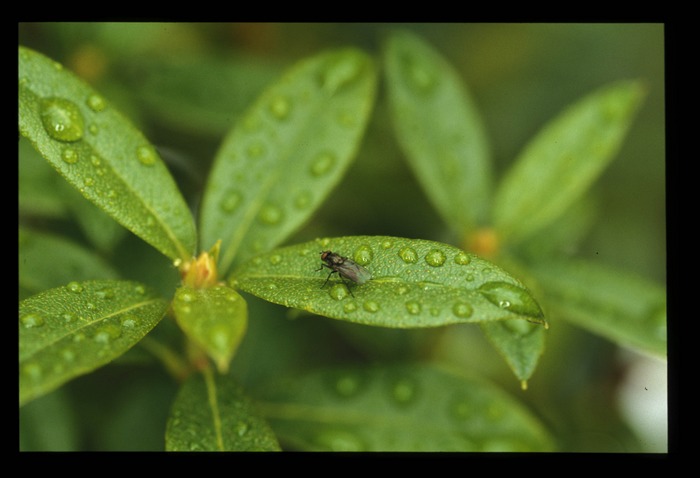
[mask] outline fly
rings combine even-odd
[[[371,274],[368,270],[351,260],[329,250],[320,252],[323,263],[317,271],[321,271],[325,267],[332,270],[321,288],[325,286],[333,273],[337,273],[348,287],[350,294],[354,296],[348,285],[344,279],[347,279],[357,284],[363,284],[371,279]]]

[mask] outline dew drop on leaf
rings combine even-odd
[[[74,293],[78,293],[82,292],[83,288],[83,286],[79,283],[74,281],[70,281],[66,286],[66,287],[69,291]]]
[[[93,94],[88,97],[86,102],[89,108],[95,112],[99,112],[103,111],[106,107],[106,102],[101,96],[96,94]]]
[[[470,264],[471,260],[470,256],[466,253],[462,251],[460,251],[455,257],[454,259],[455,263],[459,264],[460,265],[465,265]]]
[[[222,210],[227,213],[231,213],[235,211],[241,202],[242,197],[240,193],[236,191],[229,191],[223,198],[220,204]]]
[[[407,404],[413,401],[416,396],[417,391],[417,387],[414,381],[407,378],[401,378],[394,382],[391,393],[395,401],[400,404],[403,405]]]
[[[380,308],[378,303],[370,300],[371,301],[365,301],[363,304],[363,309],[368,312],[372,313],[376,313],[379,309]]]
[[[418,259],[418,254],[413,248],[409,247],[404,247],[398,252],[399,256],[404,262],[409,263],[416,263]]]
[[[349,295],[347,287],[343,284],[334,284],[329,290],[330,297],[336,300],[341,300]]]
[[[139,146],[136,151],[136,157],[140,163],[146,166],[150,166],[155,164],[157,159],[157,154],[152,147],[148,146]]]
[[[420,314],[421,310],[421,304],[416,301],[410,301],[405,304],[406,306],[406,310],[407,310],[409,314],[416,315]]]
[[[312,162],[310,167],[310,171],[312,175],[317,177],[322,176],[328,173],[333,167],[336,161],[335,157],[332,153],[324,152],[317,155]]]
[[[372,261],[373,257],[373,253],[371,247],[367,245],[362,245],[355,249],[353,256],[353,260],[358,264],[363,266],[368,264]]]
[[[61,157],[64,162],[68,164],[73,164],[77,163],[79,159],[79,155],[77,151],[76,151],[72,148],[65,148],[62,152]]]
[[[274,117],[280,120],[286,119],[289,115],[291,108],[291,102],[286,98],[282,96],[277,96],[270,102],[269,107],[270,111]]]
[[[509,283],[503,282],[488,282],[481,285],[477,290],[490,302],[499,307],[517,314],[533,317],[543,317],[542,312],[538,305],[529,293],[525,289]]]
[[[66,142],[74,142],[80,140],[84,134],[84,119],[77,105],[68,100],[60,98],[50,98],[42,101],[41,110],[41,118],[45,131],[55,140]]]
[[[259,219],[263,224],[273,225],[277,224],[282,221],[283,217],[283,211],[278,207],[274,205],[268,204],[262,207],[259,214]]]
[[[44,318],[37,314],[32,313],[24,315],[20,318],[20,321],[25,328],[30,328],[39,327],[45,323]]]
[[[472,314],[473,310],[470,304],[462,302],[458,302],[453,305],[452,310],[454,315],[461,318],[469,318]]]
[[[441,251],[437,249],[433,249],[426,254],[425,259],[428,264],[434,267],[438,267],[443,265],[446,259],[445,254]]]

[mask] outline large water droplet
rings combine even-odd
[[[331,153],[327,152],[323,152],[316,156],[311,164],[310,169],[311,174],[318,177],[323,175],[329,172],[333,167],[335,163],[335,156]]]
[[[136,155],[139,162],[144,165],[150,166],[156,163],[157,157],[157,153],[149,146],[145,145],[143,146],[139,146],[136,151]]]
[[[84,132],[84,119],[77,105],[70,101],[60,98],[50,98],[42,101],[41,110],[41,118],[44,128],[51,137],[57,140],[67,142],[72,142],[80,140],[83,136]]]
[[[539,318],[544,316],[539,306],[529,292],[518,286],[504,282],[486,282],[477,289],[489,302],[503,309],[522,315]]]
[[[461,251],[455,256],[454,260],[455,262],[456,263],[460,265],[465,265],[469,264],[471,261],[470,255],[465,252]]]
[[[418,254],[413,248],[409,247],[404,247],[398,252],[399,256],[404,262],[409,263],[416,263],[418,259]]]
[[[437,249],[433,249],[426,254],[425,259],[428,264],[434,267],[442,266],[446,259],[445,255],[442,251]]]
[[[371,247],[367,245],[362,245],[355,249],[353,256],[353,260],[358,264],[363,266],[368,264],[372,261],[373,257],[373,253]]]
[[[240,203],[241,203],[242,197],[240,193],[236,191],[228,191],[220,202],[220,206],[223,211],[227,213],[231,213],[236,210]]]
[[[341,300],[348,296],[349,294],[347,287],[343,284],[334,284],[329,290],[329,294],[333,299],[337,300]]]
[[[79,283],[74,281],[70,281],[66,286],[67,290],[74,293],[78,293],[82,292],[83,288],[83,286]]]
[[[273,225],[279,223],[283,218],[283,211],[278,207],[274,205],[268,204],[262,207],[259,214],[259,219],[263,224]]]
[[[25,328],[30,328],[39,327],[45,323],[44,318],[37,314],[32,313],[24,315],[20,318],[20,321]]]
[[[462,302],[458,302],[453,305],[452,310],[454,315],[461,318],[467,318],[471,316],[473,312],[473,310],[470,304]]]
[[[282,96],[277,96],[270,102],[269,107],[272,114],[278,119],[282,120],[288,117],[291,109],[291,102],[286,98]]]

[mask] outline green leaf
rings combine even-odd
[[[266,422],[257,413],[254,406],[233,379],[227,376],[217,376],[207,370],[204,375],[198,374],[191,376],[183,385],[177,395],[168,420],[165,435],[165,451],[279,451],[279,446],[275,436]]]
[[[547,296],[547,302],[553,313],[585,329],[602,336],[618,344],[654,354],[662,357],[666,355],[667,340],[666,331],[666,293],[665,288],[635,275],[583,260],[570,260],[535,264],[530,266],[530,272],[540,283]]]
[[[536,301],[520,282],[493,264],[452,246],[431,241],[381,236],[353,236],[336,238],[325,238],[275,250],[254,258],[235,271],[233,283],[243,290],[268,301],[330,317],[363,324],[399,328],[432,327],[455,323],[492,321],[513,318],[545,323],[542,312]],[[319,251],[329,250],[346,257],[367,269],[371,274],[371,280],[361,285],[352,283],[349,289],[339,278],[332,278],[325,284],[330,269],[318,270],[321,263]]]
[[[92,279],[118,279],[118,273],[107,263],[97,255],[74,242],[56,235],[37,232],[19,227],[19,284],[22,289],[35,293],[50,288],[65,284],[72,280],[77,281]]]
[[[125,118],[111,107],[103,97],[59,64],[40,54],[24,47],[19,47],[19,121],[20,131],[66,180],[91,201],[128,229],[171,259],[189,259],[194,251],[196,237],[193,219],[188,207],[164,164],[146,138]]]
[[[559,216],[577,199],[584,194],[616,154],[645,94],[645,90],[639,82],[628,81],[609,85],[577,102],[544,127],[541,131],[525,148],[501,182],[494,201],[494,224],[501,235],[511,242],[516,242],[546,226]]]
[[[245,333],[247,326],[247,306],[245,300],[234,290],[225,286],[219,286],[198,289],[182,285],[176,292],[172,306],[176,320],[186,335],[201,347],[215,362],[220,372],[225,373]]]
[[[332,369],[275,381],[270,387],[255,394],[262,412],[286,447],[298,450],[327,451],[551,451],[551,439],[540,423],[522,406],[497,388],[477,380],[456,375],[435,367],[422,365]]]
[[[490,155],[482,121],[463,80],[445,59],[419,38],[407,32],[395,32],[389,37],[384,50],[389,103],[391,107],[394,128],[400,144],[418,180],[429,198],[448,224],[456,229],[468,230],[486,221],[491,197],[491,170]]]
[[[495,322],[487,322],[480,324],[484,333],[491,343],[504,358],[515,375],[521,382],[523,389],[527,388],[527,380],[531,377],[544,350],[546,329],[538,325],[514,319]]]
[[[20,302],[19,313],[19,355],[20,405],[25,403],[58,387],[67,381],[96,369],[120,356],[145,336],[162,319],[168,303],[144,286],[136,282],[109,280],[72,282],[64,286],[48,290]]]
[[[201,214],[202,247],[210,247],[219,239],[223,240],[219,269],[226,273],[235,258],[239,261],[276,246],[298,228],[318,206],[340,179],[353,158],[368,120],[375,93],[376,73],[371,59],[361,51],[346,49],[315,56],[300,63],[264,92],[227,137],[217,155],[204,196]]]

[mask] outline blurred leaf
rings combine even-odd
[[[230,377],[215,375],[209,371],[204,374],[195,374],[184,383],[176,397],[167,424],[165,436],[165,451],[279,451],[279,445],[268,424],[259,416],[250,400],[244,395],[240,387]]]
[[[486,221],[491,197],[491,169],[490,156],[481,118],[462,79],[445,59],[417,36],[403,31],[393,33],[388,39],[384,51],[388,90],[394,128],[399,141],[417,178],[436,209],[453,229],[468,230]]]
[[[330,451],[552,451],[552,442],[544,428],[526,409],[495,387],[430,366],[418,365],[403,365],[367,368],[334,369],[278,380],[256,394],[261,409],[284,444],[295,450]]]
[[[666,292],[664,288],[637,276],[583,260],[556,261],[531,265],[530,271],[541,284],[547,295],[547,302],[553,313],[589,331],[602,336],[616,343],[665,357],[667,344],[666,329]]]
[[[19,122],[21,134],[29,139],[37,150],[83,195],[123,225],[171,259],[189,259],[194,250],[195,240],[194,222],[188,208],[168,171],[152,146],[123,116],[110,107],[104,98],[60,65],[39,53],[20,46],[19,51]]]
[[[454,323],[477,322],[515,318],[544,324],[542,312],[536,301],[520,282],[493,264],[449,245],[430,241],[381,236],[354,236],[322,239],[274,250],[250,260],[235,271],[232,283],[243,290],[266,300],[329,317],[369,325],[399,328],[434,327]],[[324,286],[329,269],[318,270],[321,263],[319,253],[323,250],[330,250],[348,258],[370,271],[372,278],[365,284],[350,284],[351,289],[338,279],[331,280]]]
[[[485,322],[480,325],[486,336],[492,344],[504,358],[515,375],[521,381],[522,387],[526,389],[526,382],[534,372],[540,357],[544,350],[546,329],[540,326],[520,320],[510,319],[496,322]]]
[[[33,401],[19,410],[20,426],[19,447],[20,451],[80,451],[77,417],[74,406],[63,388]]]
[[[80,281],[92,279],[116,279],[119,275],[110,265],[97,255],[78,244],[59,236],[34,231],[19,227],[19,284],[21,289],[34,293],[68,283],[70,281]]]
[[[29,214],[50,217],[62,217],[66,215],[66,205],[62,186],[64,182],[51,166],[37,152],[26,139],[20,137],[19,146],[18,175],[18,199],[20,215]]]
[[[239,261],[276,246],[299,227],[317,207],[340,179],[350,163],[359,145],[374,99],[376,73],[370,57],[358,50],[345,49],[319,55],[301,62],[263,93],[225,140],[215,160],[203,200],[201,215],[202,248],[211,247],[218,239],[222,239],[221,272],[226,273],[235,257]]]
[[[112,252],[117,243],[129,232],[97,206],[90,202],[85,200],[76,190],[66,187],[66,198],[68,207],[82,231],[94,246],[97,249],[106,253]]]
[[[182,286],[176,292],[172,306],[176,320],[187,336],[200,346],[215,362],[220,372],[225,373],[246,331],[248,315],[246,302],[236,291],[225,286],[218,286],[200,289]]]
[[[67,381],[96,369],[120,356],[145,336],[162,319],[168,303],[138,282],[102,280],[100,281],[72,282],[64,286],[45,291],[20,302],[19,315],[19,350],[20,406],[58,387]]]
[[[525,148],[501,182],[494,201],[494,223],[500,234],[510,242],[516,242],[546,226],[563,213],[573,202],[584,194],[616,154],[645,95],[645,91],[640,82],[628,81],[609,85],[587,96],[570,107],[546,125]]]

